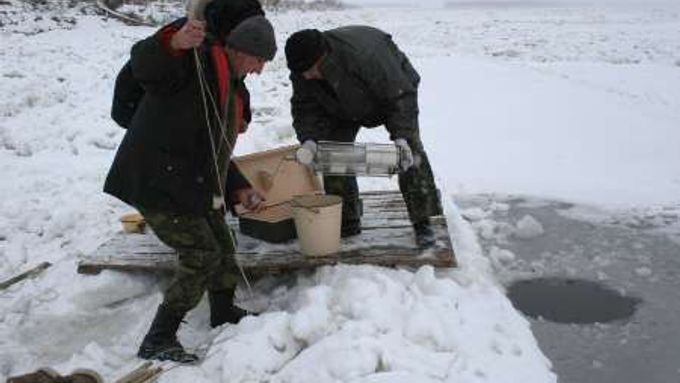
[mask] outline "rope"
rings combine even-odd
[[[213,111],[220,126],[220,132],[230,154],[230,156],[233,152],[233,147],[226,138],[224,131],[226,127],[218,112],[214,97],[210,91],[206,86],[207,82],[204,77],[203,70],[203,66],[199,57],[198,48],[194,48],[193,50],[197,73],[204,109],[206,124],[211,145],[212,154],[219,191],[222,202],[222,211],[226,216],[226,205],[224,187],[219,168],[217,150],[213,134],[213,130],[209,115],[209,111],[206,92],[209,96],[213,107]],[[246,285],[251,299],[254,296],[250,282],[247,277],[242,266],[235,260],[236,241],[229,228],[227,232],[234,247],[234,262],[237,266]]]
[[[217,106],[214,95],[208,90],[207,94],[211,103],[212,108],[220,126],[220,130],[219,130],[221,137],[223,141],[226,145],[228,150],[232,153],[234,152],[233,146],[230,142],[225,132],[228,121],[223,121],[219,114],[219,110]],[[204,83],[207,83],[204,76],[203,71],[203,67],[201,67],[200,75],[201,79]],[[227,113],[225,110],[225,116]]]
[[[204,69],[196,51],[195,52],[195,57],[197,64],[201,68],[198,70],[199,80],[199,84],[201,85],[201,89],[203,97],[205,111],[207,120],[207,109],[205,95],[207,93],[216,118],[220,126],[220,133],[222,138],[226,144],[229,151],[233,153],[233,147],[227,138],[225,133],[226,127],[226,122],[222,120],[214,97],[212,93],[208,88],[207,92],[203,90],[204,87],[207,82],[205,79],[203,71]],[[210,125],[210,122],[207,123]]]

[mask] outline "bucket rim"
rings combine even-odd
[[[334,206],[342,203],[342,197],[337,195],[327,194],[306,194],[302,195],[298,195],[294,196],[291,200],[291,206],[301,208],[318,208]]]

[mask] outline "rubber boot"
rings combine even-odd
[[[363,214],[363,205],[362,200],[357,197],[343,198],[341,230],[341,237],[344,238],[361,234],[361,217]]]
[[[176,334],[179,327],[184,316],[184,312],[180,314],[169,309],[161,304],[158,308],[156,315],[147,334],[141,344],[137,356],[143,359],[164,361],[167,360],[189,364],[197,362],[198,358],[195,354],[187,353],[177,339]]]
[[[357,235],[361,233],[361,224],[360,220],[343,220],[341,224],[341,238],[345,238]]]
[[[236,324],[244,317],[251,314],[249,312],[234,305],[233,302],[235,288],[231,289],[216,291],[209,291],[208,294],[210,309],[210,325],[214,328],[226,323]]]
[[[427,220],[415,223],[413,225],[416,238],[416,243],[419,249],[425,249],[430,248],[434,246],[436,242],[436,237],[428,218]]]

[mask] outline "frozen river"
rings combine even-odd
[[[491,196],[466,196],[459,199],[463,213],[475,228],[484,249],[491,259],[497,274],[504,285],[509,286],[513,281],[535,278],[570,278],[592,281],[614,290],[623,296],[639,298],[636,312],[632,316],[605,323],[567,324],[531,318],[532,329],[542,350],[551,361],[561,383],[607,383],[630,382],[665,383],[680,381],[678,354],[680,348],[680,277],[679,206],[642,211],[604,211],[592,207],[545,200]],[[567,294],[567,299],[595,298]]]

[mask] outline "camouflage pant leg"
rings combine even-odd
[[[166,212],[148,211],[141,211],[150,226],[161,241],[178,251],[179,264],[172,282],[165,292],[163,305],[178,313],[185,313],[196,306],[206,290],[221,290],[233,288],[239,279],[236,264],[234,259],[235,245],[231,232],[220,211],[212,212],[205,216],[194,216],[180,215]]]
[[[211,210],[207,217],[212,230],[220,250],[219,258],[222,265],[222,273],[212,273],[212,278],[208,280],[208,291],[219,291],[227,289],[233,289],[237,284],[241,277],[235,258],[236,249],[238,245],[235,232],[228,225],[225,220],[224,213],[220,210]]]
[[[415,165],[405,172],[399,174],[399,186],[407,207],[409,217],[412,223],[421,222],[432,216],[441,215],[442,211],[440,196],[435,183],[432,170],[423,145],[420,139],[419,131],[415,130],[411,136],[407,137],[407,141],[413,152]]]
[[[345,222],[359,221],[361,217],[361,204],[359,200],[359,194],[358,185],[355,177],[339,176],[324,176],[323,179],[324,185],[324,189],[327,194],[337,195],[343,197],[342,212],[342,218],[343,226]]]
[[[359,191],[356,177],[350,176],[324,176],[323,181],[326,194],[340,195],[343,199],[342,214],[342,223],[360,220],[361,214],[361,208],[359,198]],[[332,130],[327,140],[342,142],[354,142],[359,129],[359,126],[349,125],[344,125],[340,124],[336,128]]]

